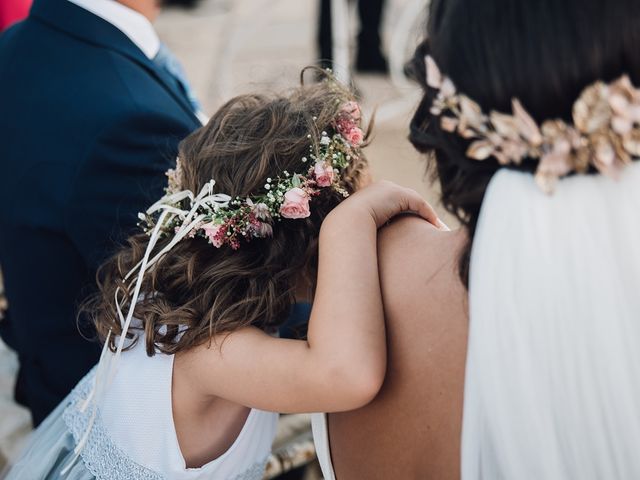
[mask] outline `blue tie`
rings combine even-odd
[[[166,45],[161,43],[158,53],[153,60],[155,64],[169,73],[177,82],[184,92],[188,99],[195,114],[200,118],[204,116],[202,107],[188,81],[184,70],[180,62],[168,48]]]

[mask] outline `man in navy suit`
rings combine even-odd
[[[155,0],[36,0],[28,18],[0,35],[0,258],[9,306],[9,320],[0,321],[1,336],[18,353],[21,364],[15,398],[30,408],[35,425],[39,424],[98,360],[99,346],[82,338],[76,321],[77,307],[92,287],[97,267],[136,225],[137,214],[161,196],[165,182],[164,171],[174,165],[178,142],[201,124],[195,112],[197,108],[181,73],[172,68],[149,21],[159,12]]]

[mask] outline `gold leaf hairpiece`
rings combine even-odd
[[[520,165],[524,159],[539,159],[534,180],[545,193],[552,193],[558,179],[572,173],[585,173],[591,166],[606,175],[614,176],[635,157],[640,157],[640,90],[636,89],[626,75],[609,84],[597,82],[587,87],[574,104],[572,112],[573,122],[572,126],[559,119],[545,121],[539,126],[517,98],[512,100],[512,114],[493,111],[486,115],[478,104],[463,94],[458,93],[453,82],[442,73],[431,56],[427,56],[425,60],[427,86],[439,91],[431,106],[431,113],[440,119],[441,128],[471,141],[466,153],[469,158],[480,161],[493,157],[502,165]]]

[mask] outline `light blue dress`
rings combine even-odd
[[[53,480],[57,479],[74,480],[91,480],[104,477],[104,473],[120,467],[125,468],[127,472],[133,474],[130,478],[151,479],[161,478],[150,473],[146,474],[139,466],[132,463],[109,439],[99,418],[95,423],[90,435],[90,439],[80,459],[76,458],[74,450],[88,423],[90,411],[79,412],[78,407],[90,390],[95,374],[95,368],[85,376],[68,396],[45,420],[34,433],[22,456],[10,471],[7,480],[30,479]],[[68,465],[72,465],[63,477],[62,472]]]
[[[142,341],[130,350],[123,352],[117,372],[100,403],[93,426],[89,429],[92,411],[90,407],[83,411],[81,407],[92,390],[97,368],[88,373],[68,396],[36,430],[21,457],[9,472],[6,480],[162,480],[195,480],[214,479],[237,480],[261,480],[275,434],[279,414],[252,409],[241,432],[231,447],[221,456],[199,468],[187,468],[179,447],[172,416],[171,391],[174,356],[157,353],[153,358],[146,355]],[[87,442],[77,455],[74,450],[88,430]]]

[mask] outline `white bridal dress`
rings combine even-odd
[[[463,480],[611,480],[640,478],[640,253],[640,163],[629,165],[616,180],[599,175],[578,175],[559,181],[554,194],[548,197],[537,188],[530,174],[502,169],[489,183],[472,249],[469,292],[470,326],[465,388],[461,468]],[[316,440],[326,479],[333,479],[324,415],[314,417]]]

